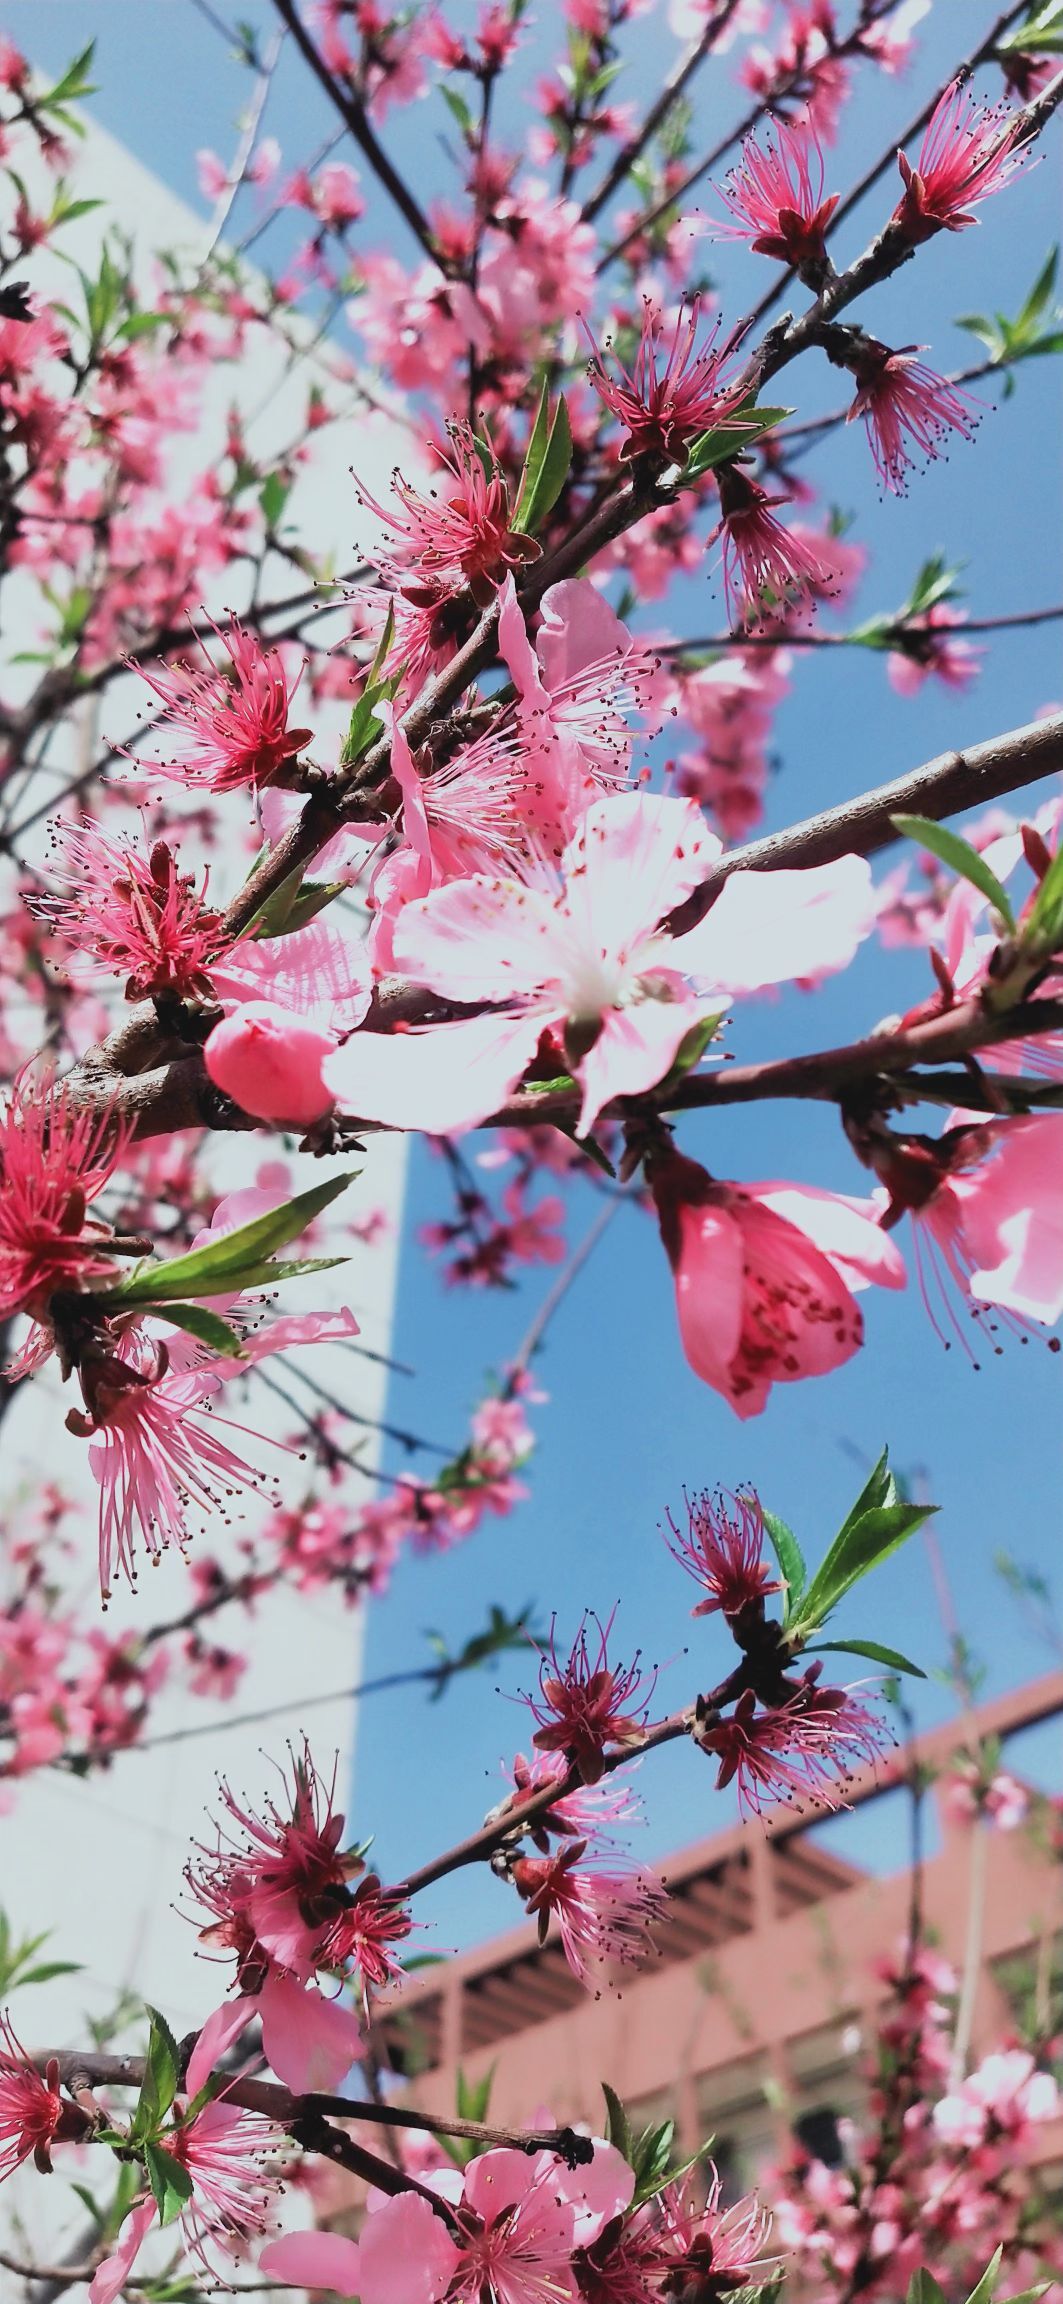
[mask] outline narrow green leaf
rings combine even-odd
[[[865,1657],[882,1664],[890,1670],[922,1678],[927,1678],[925,1671],[898,1651],[878,1642],[856,1639],[847,1641],[816,1642],[814,1652],[818,1654],[831,1653],[844,1653]]]
[[[765,1509],[763,1513],[764,1529],[776,1557],[785,1587],[783,1623],[789,1623],[805,1587],[807,1575],[806,1564],[799,1544],[793,1532],[782,1519]]]
[[[967,2304],[992,2304],[1003,2256],[1003,2247],[999,2245],[989,2264],[967,2300]]]
[[[267,1260],[296,1237],[350,1185],[354,1171],[317,1186],[251,1221],[167,1263],[140,1266],[123,1281],[105,1293],[107,1306],[180,1301],[185,1298],[224,1293],[271,1278],[289,1277],[314,1265],[272,1267]]]
[[[496,2067],[493,2063],[485,2076],[479,2082],[473,2083],[467,2079],[463,2070],[459,2067],[456,2086],[456,2107],[459,2118],[480,2123],[485,2122],[489,2108]]]
[[[651,2197],[668,2181],[675,2133],[675,2120],[670,2118],[658,2126],[646,2128],[635,2145],[632,2160],[636,2176],[635,2197],[636,2203]]]
[[[702,434],[691,445],[681,474],[685,483],[700,477],[703,473],[730,461],[793,413],[792,408],[750,407],[736,411],[726,424]]]
[[[1024,332],[1032,329],[1049,304],[1055,289],[1059,260],[1059,245],[1051,249],[1017,317],[1017,327]]]
[[[1034,957],[1047,956],[1055,951],[1063,937],[1063,845],[1060,846],[1038,888],[1029,916],[1023,925],[1021,940],[1023,951]]]
[[[808,1636],[824,1622],[852,1586],[893,1552],[938,1508],[901,1503],[890,1503],[864,1514],[837,1539],[801,1601],[800,1624],[790,1627],[794,1632],[802,1628]]]
[[[161,2122],[167,2115],[176,2095],[180,2068],[180,2059],[177,2044],[166,2020],[158,2011],[148,2006],[151,2023],[149,2043],[140,2095],[134,2111],[131,2127],[131,2138],[137,2145],[155,2137]]]
[[[167,1323],[190,1335],[221,1356],[237,1358],[246,1356],[241,1338],[233,1327],[218,1315],[197,1304],[175,1303],[159,1307],[158,1316]]]
[[[534,534],[560,496],[571,464],[572,444],[570,423],[565,398],[560,395],[535,473],[530,471],[531,445],[520,497],[510,525],[519,533]]]
[[[259,505],[268,530],[275,530],[282,516],[291,491],[292,482],[275,469],[266,476],[259,491]]]
[[[473,116],[468,104],[458,90],[443,80],[439,85],[443,99],[464,136],[471,136],[473,129]]]
[[[520,530],[525,505],[538,477],[545,456],[549,425],[548,396],[548,381],[544,379],[522,471],[513,518],[513,526]]]
[[[82,1972],[82,1964],[68,1961],[54,1961],[40,1964],[19,1972],[12,1978],[12,1984],[24,1985],[45,1983],[59,1976]]]
[[[620,2098],[608,2084],[603,2082],[601,2087],[607,2110],[606,2139],[633,2167],[633,2143],[628,2117]]]
[[[1014,912],[1009,898],[1000,881],[979,853],[957,834],[940,824],[918,815],[895,814],[890,821],[906,837],[916,842],[980,891],[999,914],[1013,935],[1016,925]]]
[[[169,2150],[149,2141],[143,2148],[143,2155],[150,2185],[158,2207],[160,2225],[164,2227],[174,2222],[192,2196],[194,2184],[188,2172]]]
[[[928,2270],[921,2268],[912,2275],[907,2292],[907,2304],[946,2304],[944,2293],[936,2280]]]

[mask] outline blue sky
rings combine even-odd
[[[1053,1577],[1059,1560],[1061,1363],[1038,1341],[1011,1344],[980,1373],[936,1340],[916,1290],[866,1301],[869,1348],[830,1380],[777,1388],[763,1417],[745,1426],[688,1371],[677,1343],[669,1273],[651,1222],[625,1207],[559,1317],[537,1372],[550,1400],[533,1412],[539,1438],[527,1503],[444,1558],[407,1560],[371,1617],[367,1669],[384,1672],[424,1659],[423,1628],[439,1625],[456,1645],[495,1599],[515,1607],[533,1597],[571,1629],[585,1605],[606,1614],[618,1601],[617,1653],[637,1646],[662,1668],[660,1701],[670,1707],[719,1675],[721,1638],[687,1616],[691,1591],[658,1542],[657,1524],[683,1488],[750,1483],[795,1526],[813,1557],[830,1536],[883,1442],[943,1507],[937,1527],[958,1617],[996,1690],[1049,1667],[991,1569],[1001,1547]],[[972,614],[1015,611],[1060,598],[1058,374],[1049,362],[1028,364],[1010,402],[987,389],[980,435],[914,483],[909,499],[880,501],[860,427],[837,439],[809,465],[873,554],[853,620],[903,600],[919,563],[937,546],[963,562]],[[800,659],[777,725],[768,825],[779,824],[893,776],[942,750],[1018,724],[1063,690],[1057,626],[994,641],[979,683],[964,696],[930,684],[913,703],[893,696],[881,659],[858,651]],[[8,0],[6,27],[44,69],[58,70],[99,21],[97,118],[196,206],[195,148],[229,151],[248,83],[190,0],[145,7],[142,0]],[[499,1762],[528,1739],[526,1715],[492,1690],[529,1684],[532,1658],[462,1683],[437,1707],[413,1692],[366,1703],[360,1728],[357,1828],[376,1831],[378,1862],[393,1877],[473,1826],[497,1795]],[[394,1382],[393,1417],[458,1442],[487,1375],[511,1354],[551,1276],[533,1276],[518,1295],[460,1296],[446,1290],[412,1240],[445,1199],[440,1164],[415,1150],[394,1349],[420,1373]],[[978,308],[1015,312],[1059,230],[1055,152],[985,210],[981,228],[934,242],[858,312],[888,342],[928,342],[934,365],[946,370],[975,356],[950,316]],[[788,1175],[854,1193],[866,1186],[830,1110],[752,1107],[685,1122],[680,1142],[723,1176]],[[797,994],[742,1010],[730,1045],[749,1058],[845,1040],[928,991],[921,956],[874,951],[813,1001]],[[937,0],[913,72],[854,104],[830,172],[840,187],[898,130],[996,11],[971,0],[961,10]],[[851,1606],[848,1628],[895,1644],[935,1668],[945,1648],[927,1556],[918,1538]],[[652,1812],[645,1852],[656,1853],[731,1821],[703,1760],[683,1749],[666,1754],[643,1779]],[[516,1921],[513,1896],[496,1883],[460,1874],[434,1896],[441,1945],[473,1940]],[[324,105],[293,57],[285,60],[268,121],[292,166],[329,130]],[[446,117],[401,114],[387,134],[425,196],[447,185]],[[760,295],[769,274],[761,260],[725,249],[711,257],[729,316]],[[726,63],[695,96],[695,145],[712,141],[737,102]],[[787,374],[787,391],[802,414],[815,415],[841,398],[834,372],[805,360]],[[719,628],[720,586],[701,573],[686,582],[672,619],[685,632]],[[853,254],[893,202],[887,184],[845,228],[841,254]],[[410,256],[404,230],[374,201],[364,239]],[[912,1698],[921,1719],[939,1718],[952,1699],[933,1679]],[[1038,1774],[1060,1783],[1058,1730],[1036,1742]],[[645,19],[635,32],[633,92],[660,29]],[[595,1212],[589,1192],[573,1203],[573,1241]],[[240,14],[268,28],[270,9],[245,0]],[[522,115],[514,105],[503,126],[516,139]]]

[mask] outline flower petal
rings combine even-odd
[[[340,2296],[352,2297],[357,2293],[359,2280],[359,2251],[357,2242],[341,2234],[318,2230],[287,2233],[269,2244],[259,2256],[258,2270],[291,2286],[334,2291]]]
[[[545,1017],[537,1013],[515,1017],[495,1013],[392,1035],[358,1032],[325,1062],[324,1074],[328,1088],[343,1108],[367,1121],[437,1135],[457,1133],[485,1119],[505,1103],[537,1049]]]
[[[730,877],[705,918],[675,944],[675,964],[691,975],[736,994],[748,994],[789,981],[808,982],[845,968],[873,926],[877,908],[868,862],[863,857],[848,856],[828,865],[795,871],[737,872]]]

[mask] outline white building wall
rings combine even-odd
[[[86,2017],[103,2018],[124,1992],[160,2005],[179,2034],[198,2025],[222,1997],[231,1969],[203,1965],[194,1928],[174,1911],[190,1839],[202,1836],[218,1769],[255,1802],[272,1781],[268,1761],[306,1731],[323,1767],[337,1754],[340,1793],[351,1781],[356,1711],[347,1693],[359,1678],[363,1619],[332,1593],[308,1599],[289,1587],[259,1600],[251,1620],[232,1610],[217,1618],[217,1634],[251,1657],[237,1696],[229,1706],[213,1705],[174,1687],[153,1706],[152,1732],[172,1734],[216,1721],[216,1732],[119,1755],[107,1771],[83,1782],[57,1769],[39,1772],[18,1789],[0,1821],[0,1902],[17,1934],[50,1930],[48,1956],[80,1961],[80,1973],[14,1994],[15,2027],[29,2046],[87,2044]],[[53,1481],[85,1502],[78,1533],[82,1559],[70,1596],[85,1623],[97,1615],[95,1489],[84,1444],[65,1432],[63,1418],[75,1395],[50,1372],[20,1390],[0,1429],[0,1510],[10,1535],[39,1484]],[[345,1215],[383,1208],[388,1233],[373,1247],[354,1244],[344,1267],[286,1291],[284,1309],[349,1304],[374,1352],[388,1353],[403,1189],[403,1144],[379,1141],[347,1161],[292,1161],[294,1189],[303,1189],[340,1167],[363,1170],[343,1202]],[[350,461],[377,491],[400,454],[410,469],[410,435],[383,415],[359,413],[356,429],[338,426],[317,433],[290,503],[301,532],[345,567],[368,531],[346,470]],[[88,264],[108,220],[134,226],[141,254],[160,245],[205,246],[204,225],[110,138],[90,125],[77,161],[77,184],[111,204],[73,227],[62,246]],[[258,413],[249,444],[258,452],[288,444],[305,408],[309,371],[302,362],[292,374],[256,329],[246,371],[220,366],[208,387],[207,427],[220,449],[229,402]],[[306,1360],[316,1378],[369,1422],[348,1428],[368,1477],[378,1457],[375,1423],[385,1412],[386,1369],[342,1347],[314,1347]],[[18,2254],[54,2255],[66,2228],[84,2229],[84,2214],[65,2186],[31,2178],[5,2190],[5,2204],[28,2220]],[[139,1627],[178,1615],[193,1596],[183,1561],[170,1554],[132,1596],[117,1590],[106,1624]],[[216,1140],[209,1148],[209,1173],[220,1191],[252,1181],[260,1161],[279,1156],[276,1137],[256,1134]],[[229,1386],[224,1410],[273,1436],[291,1427],[288,1412],[261,1385]],[[100,715],[104,737],[125,735],[144,694],[131,683],[108,693]],[[5,636],[5,655],[36,642],[37,610],[27,585]],[[247,1455],[279,1470],[279,1486],[293,1500],[305,1486],[308,1467],[245,1443]],[[176,484],[206,463],[202,430],[174,440]],[[52,259],[50,275],[34,262],[33,287],[69,295],[69,274]],[[268,573],[263,597],[298,588],[294,571],[282,564]],[[204,1548],[235,1558],[240,1519],[220,1544],[210,1530]],[[269,1724],[233,1727],[233,1715],[281,1706]],[[240,607],[230,572],[207,605]],[[44,859],[44,825],[25,843],[32,856]],[[240,797],[223,804],[243,834]],[[353,1496],[372,1494],[369,1478],[351,1478]],[[233,881],[248,868],[243,852],[235,856]],[[227,894],[219,865],[211,892]]]

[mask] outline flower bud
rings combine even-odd
[[[238,1008],[212,1031],[204,1051],[207,1071],[212,1082],[252,1117],[306,1128],[330,1111],[333,1100],[322,1079],[322,1062],[335,1051],[336,1039],[313,1022],[267,1002],[253,1002]]]

